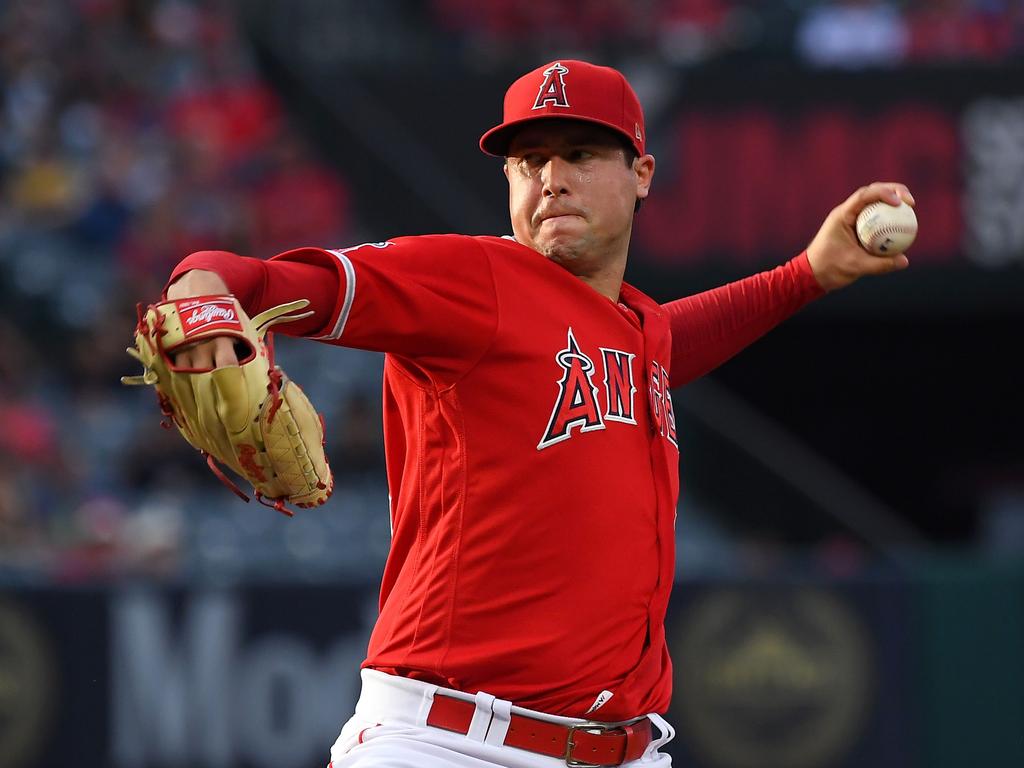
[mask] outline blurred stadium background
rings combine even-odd
[[[341,246],[424,232],[504,233],[508,230],[501,164],[476,150],[477,136],[500,118],[502,91],[513,78],[552,57],[582,57],[619,66],[642,94],[658,170],[653,196],[640,212],[628,280],[662,299],[695,292],[781,262],[802,248],[828,210],[859,185],[878,179],[906,180],[917,197],[921,231],[907,273],[862,283],[816,304],[708,378],[675,393],[682,450],[678,582],[669,624],[677,666],[675,765],[708,768],[1024,766],[1024,427],[1020,367],[1024,288],[1024,4],[1011,0],[544,0],[236,0],[5,0],[0,9],[0,768],[76,765],[140,768],[319,766],[352,703],[389,533],[378,409],[380,357],[312,344],[279,343],[281,360],[326,414],[338,490],[328,506],[290,519],[237,502],[175,434],[162,430],[151,392],[122,389],[136,301],[156,297],[172,265],[192,249],[222,248],[260,257],[297,245]]]

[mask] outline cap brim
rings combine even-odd
[[[516,132],[526,124],[544,120],[570,120],[600,125],[623,137],[641,154],[633,137],[614,124],[606,121],[575,115],[563,115],[550,113],[530,116],[499,125],[492,128],[483,134],[479,143],[480,148],[484,153],[498,157],[508,157],[508,148]]]

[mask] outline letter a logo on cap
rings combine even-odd
[[[542,109],[548,102],[553,106],[569,108],[569,104],[566,95],[566,87],[563,77],[570,70],[559,62],[555,63],[543,72],[545,78],[540,87],[536,101],[532,109]]]

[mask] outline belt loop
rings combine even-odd
[[[468,730],[466,734],[467,738],[480,742],[484,741],[491,723],[492,715],[492,705],[495,700],[495,696],[481,691],[477,693],[475,697],[476,707]]]
[[[415,718],[416,725],[422,727],[426,727],[429,714],[433,704],[434,696],[438,688],[436,685],[430,685],[423,689],[421,698]]]
[[[497,746],[503,746],[510,725],[512,702],[499,699],[495,699],[492,703],[492,718],[489,730],[485,739],[486,743]]]
[[[664,745],[673,739],[675,735],[675,730],[666,720],[656,713],[650,713],[647,716],[660,732],[660,736],[652,739],[642,755],[641,760],[648,760]]]

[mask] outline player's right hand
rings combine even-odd
[[[178,369],[207,370],[213,368],[240,365],[231,337],[215,337],[208,340],[181,348],[173,356],[173,363]],[[167,300],[174,300],[198,296],[225,295],[231,293],[224,281],[216,272],[196,269],[186,272],[167,288]]]
[[[873,202],[882,201],[894,206],[902,200],[914,207],[915,203],[913,196],[904,184],[896,182],[876,182],[857,190],[845,201],[831,211],[807,249],[808,261],[817,280],[827,292],[845,287],[863,276],[879,275],[904,269],[910,264],[906,255],[901,253],[888,256],[877,256],[866,251],[858,241],[855,229],[857,216],[864,207]]]

